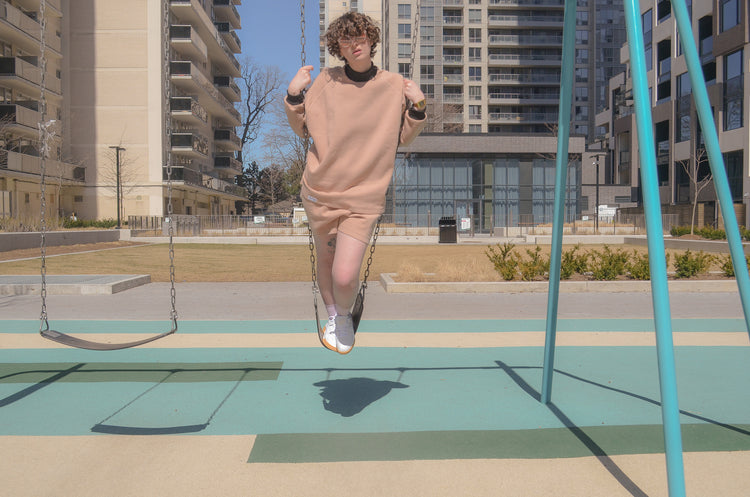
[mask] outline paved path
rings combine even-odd
[[[650,294],[644,293],[562,294],[553,405],[539,404],[546,294],[388,294],[377,284],[371,285],[355,350],[346,357],[322,349],[314,335],[309,284],[294,283],[178,284],[177,303],[181,319],[179,333],[143,348],[112,352],[93,352],[59,347],[38,337],[39,296],[0,297],[0,442],[7,457],[0,471],[2,496],[248,496],[644,496],[667,496]],[[688,496],[745,496],[750,485],[750,394],[750,343],[736,292],[704,294],[675,294],[671,298]],[[48,309],[52,328],[93,338],[128,341],[168,327],[169,286],[149,284],[112,295],[50,296]]]

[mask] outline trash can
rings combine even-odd
[[[451,217],[442,217],[439,221],[439,243],[457,243],[457,230],[456,219]]]

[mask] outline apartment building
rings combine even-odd
[[[679,214],[681,224],[690,223],[697,182],[710,182],[698,194],[698,225],[720,223],[716,194],[711,182],[705,143],[692,97],[692,87],[670,3],[666,0],[642,0],[640,4],[649,87],[649,99],[652,109],[660,198],[663,212]],[[694,0],[687,2],[693,32],[712,109],[738,221],[745,226],[749,218],[746,192],[750,191],[748,168],[750,157],[750,124],[748,118],[750,99],[750,82],[746,76],[750,62],[750,15],[747,2],[740,0]],[[627,196],[629,190],[633,205],[640,205],[640,188],[638,147],[630,78],[622,73],[611,80],[608,109],[597,115],[597,124],[606,129],[608,158],[600,179],[603,187],[614,195]],[[622,62],[629,61],[628,47],[622,48]]]
[[[235,55],[242,50],[235,30],[240,28],[239,0],[180,0],[147,1],[88,0],[68,2],[62,28],[63,37],[69,49],[63,69],[63,86],[70,89],[64,101],[63,122],[70,131],[70,139],[63,144],[86,168],[86,188],[75,209],[85,218],[115,217],[116,195],[112,187],[113,169],[120,169],[123,215],[162,216],[166,211],[166,172],[167,148],[172,162],[173,210],[174,214],[230,214],[235,212],[235,201],[244,198],[244,191],[233,184],[234,176],[241,174],[241,165],[234,157],[241,144],[234,130],[240,123],[240,114],[233,106],[240,98],[240,91],[233,79],[240,76],[240,65]],[[171,142],[167,143],[166,108],[171,116]],[[166,81],[165,52],[168,48],[170,79]],[[166,101],[165,84],[170,84],[170,101]],[[168,30],[164,22],[166,1],[168,5]]]
[[[0,217],[14,218],[24,224],[34,225],[33,220],[40,217],[40,159],[39,128],[42,90],[41,55],[41,23],[40,0],[2,0],[0,4],[0,130]],[[49,186],[46,197],[47,215],[52,216],[74,211],[73,199],[84,193],[85,168],[80,164],[67,161],[68,157],[61,148],[67,130],[55,125],[57,135],[50,144],[50,159],[46,161],[46,173]],[[47,62],[44,78],[46,109],[46,120],[60,120],[64,99],[61,71],[64,62],[62,38],[60,34],[63,11],[60,0],[48,0],[45,9],[46,19],[45,54]]]
[[[242,49],[236,32],[241,26],[237,0],[131,0],[46,0],[46,119],[55,121],[47,169],[46,201],[50,217],[75,215],[84,219],[117,218],[118,188],[122,216],[162,216],[167,212],[166,160],[171,158],[174,214],[233,214],[236,201],[245,199],[245,191],[233,183],[243,166],[235,158],[241,144],[235,130],[242,120],[233,103],[240,101],[240,90],[234,79],[242,74],[236,56]],[[38,218],[40,205],[39,130],[41,85],[40,63],[41,0],[1,0],[0,5],[0,96],[0,216]],[[167,125],[172,131],[168,140]]]

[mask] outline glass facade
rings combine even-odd
[[[490,233],[494,227],[500,227],[552,223],[554,204],[555,160],[532,155],[524,156],[419,154],[413,153],[408,155],[398,154],[392,182],[387,195],[386,217],[392,217],[394,223],[415,226],[435,225],[441,217],[473,218],[475,232]],[[580,160],[570,160],[568,168],[565,220],[570,222],[576,218],[580,191]]]

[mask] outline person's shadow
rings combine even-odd
[[[327,410],[345,417],[350,417],[359,413],[372,403],[385,396],[394,388],[408,388],[409,386],[399,382],[387,381],[361,377],[345,379],[327,380],[315,383],[314,386],[322,388],[320,394],[323,399],[323,406]]]

